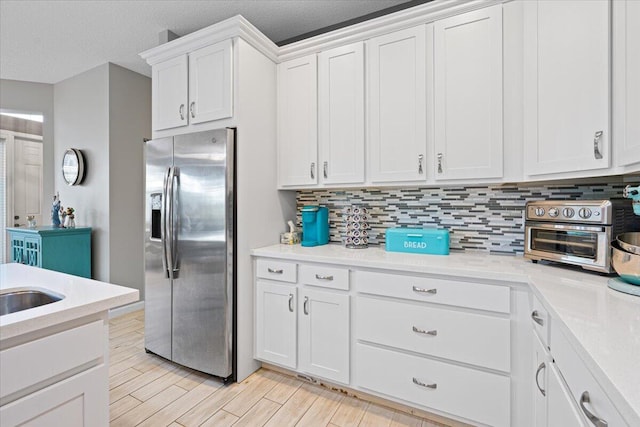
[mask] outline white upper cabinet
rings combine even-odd
[[[280,187],[307,185],[312,185],[318,183],[317,144],[317,66],[316,54],[311,55],[285,62],[278,65],[278,163],[279,183]]]
[[[227,40],[216,44],[204,47],[156,64],[152,66],[153,127],[155,131],[168,129],[232,117],[232,40]]]
[[[502,4],[467,13],[438,21],[434,24],[434,37],[435,155],[433,161],[435,180],[483,178],[499,178],[503,176],[502,81]]]
[[[160,63],[152,67],[153,130],[157,130],[168,129],[188,125],[187,112],[188,97],[187,90],[188,68],[188,62],[187,55],[181,55],[177,57]]]
[[[319,114],[318,129],[320,164],[320,182],[327,184],[364,183],[364,129],[364,44],[360,42],[322,52],[318,56],[318,88]]]
[[[524,171],[526,175],[578,172],[610,167],[611,135],[609,126],[610,86],[610,2],[605,0],[575,1],[524,1]]]
[[[232,70],[231,56],[232,50],[232,43],[230,39],[219,43],[199,49],[189,54],[189,120],[191,124],[199,123],[231,117],[232,113],[232,80],[231,76]]]
[[[395,32],[370,39],[366,42],[367,50],[368,129],[369,169],[369,180],[373,183],[412,182],[426,182],[426,40],[427,26],[421,25],[412,28]]]
[[[627,166],[640,163],[640,2],[633,0],[613,1],[614,25],[614,62],[613,66],[614,72],[613,82],[614,92],[613,112],[614,124],[614,142],[617,149],[617,158],[616,165],[621,166]],[[639,171],[640,165],[636,165],[633,171]]]

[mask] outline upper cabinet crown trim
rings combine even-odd
[[[278,46],[269,39],[241,15],[237,15],[233,17],[181,37],[172,41],[147,50],[139,54],[142,59],[146,60],[149,65],[154,65],[182,54],[235,37],[240,37],[274,62],[278,62],[278,56],[279,50]]]
[[[376,18],[303,40],[280,47],[279,52],[279,61],[282,62],[344,45],[366,40],[370,38],[427,23],[473,10],[503,3],[505,0],[472,0],[464,3],[457,0],[435,0],[430,2]]]

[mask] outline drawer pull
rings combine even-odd
[[[437,336],[437,330],[432,330],[428,331],[421,329],[420,329],[415,326],[412,327],[413,332],[414,332],[427,335],[436,336]]]
[[[305,315],[309,315],[308,306],[309,298],[305,296],[303,306],[303,310]]]
[[[324,280],[331,281],[335,278],[331,275],[329,275],[327,276],[323,275],[315,274],[316,279],[320,280]]]
[[[545,325],[544,324],[544,319],[540,317],[538,312],[539,311],[535,310],[531,313],[531,318],[537,323],[541,326]]]
[[[426,384],[417,379],[418,378],[413,377],[413,383],[419,386],[431,389],[437,389],[437,383],[430,384]]]
[[[541,371],[542,370],[546,368],[546,364],[543,361],[538,367],[535,376],[536,385],[539,390],[543,396],[546,396],[546,391],[540,387],[539,380],[539,374]]]
[[[292,312],[294,311],[293,306],[293,300],[294,296],[293,294],[289,294],[289,298],[288,303],[289,311]]]
[[[275,269],[269,268],[267,269],[269,273],[278,274],[283,274],[283,269]]]
[[[413,291],[421,293],[437,294],[437,289],[435,288],[431,289],[427,289],[414,286],[413,287]]]
[[[590,403],[590,397],[588,391],[584,391],[581,396],[580,402],[580,406],[582,410],[592,424],[596,427],[608,427],[608,423],[601,419],[596,416],[589,411],[584,404],[586,403]]]

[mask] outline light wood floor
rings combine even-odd
[[[345,427],[349,426],[394,427],[408,426],[417,427],[439,427],[443,425],[332,391],[271,370],[261,369],[242,382],[224,386],[216,379],[189,369],[177,366],[144,351],[144,311],[138,311],[110,320],[110,425],[114,427],[127,426],[175,426],[264,426],[275,427],[298,426]]]

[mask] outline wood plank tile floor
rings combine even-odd
[[[373,427],[442,427],[443,425],[339,393],[271,370],[261,369],[242,382],[224,386],[217,380],[204,374],[176,365],[144,351],[144,311],[137,311],[110,320],[110,364],[109,368],[110,392],[110,427],[153,426],[187,427],[194,426],[253,426],[283,427],[294,426],[346,427],[350,426]]]

